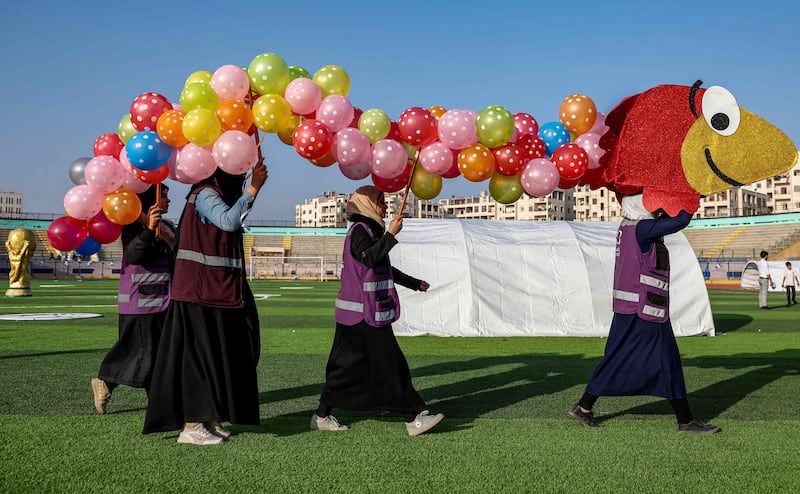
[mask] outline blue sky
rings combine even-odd
[[[696,79],[728,88],[742,106],[779,126],[796,143],[800,143],[800,59],[798,26],[800,3],[784,1],[703,1],[445,2],[408,0],[403,2],[210,2],[27,2],[11,0],[0,5],[0,45],[3,53],[0,80],[2,127],[0,134],[0,188],[25,194],[25,212],[62,213],[64,195],[73,185],[68,176],[69,165],[80,156],[91,156],[95,137],[115,130],[134,98],[144,91],[156,91],[176,102],[187,76],[197,70],[213,71],[223,64],[247,65],[259,53],[272,52],[312,73],[328,63],[343,67],[351,77],[350,101],[359,108],[383,108],[394,120],[409,106],[480,109],[489,105],[503,105],[512,112],[528,112],[541,123],[556,120],[559,104],[568,94],[583,93],[594,99],[599,111],[608,111],[623,98],[662,83],[691,85]],[[355,182],[343,177],[336,166],[320,169],[308,163],[274,136],[266,136],[264,147],[271,176],[255,205],[251,220],[293,220],[295,204],[326,191],[349,192],[370,180]],[[446,181],[441,196],[473,194],[488,188],[488,182],[472,183],[461,177]],[[169,217],[178,217],[187,187],[171,182],[173,202]]]

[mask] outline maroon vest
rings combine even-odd
[[[240,308],[244,306],[242,294],[245,274],[243,238],[241,229],[235,232],[227,232],[210,223],[203,223],[197,214],[194,203],[197,193],[204,188],[209,187],[220,193],[216,185],[206,184],[192,191],[189,196],[179,224],[179,238],[173,280],[172,299],[220,308]]]
[[[393,282],[392,269],[388,256],[385,262],[373,268],[369,267],[355,259],[351,252],[351,243],[352,233],[356,227],[360,225],[366,229],[373,241],[378,241],[366,223],[354,223],[350,228],[346,237],[343,250],[343,265],[340,289],[335,304],[335,318],[337,323],[351,326],[364,321],[369,325],[375,327],[387,326],[398,319],[400,314],[399,298]]]
[[[636,227],[638,221],[623,219],[618,232],[614,278],[613,301],[613,312],[624,314],[635,314],[647,321],[660,323],[669,320],[669,288],[670,274],[668,252],[661,239],[653,243],[647,252],[642,253],[636,237]]]

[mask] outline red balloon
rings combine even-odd
[[[403,172],[398,176],[388,179],[379,177],[373,173],[372,176],[372,180],[375,186],[380,190],[386,193],[390,193],[399,191],[405,188],[408,184],[411,176],[412,167],[407,165]]]
[[[88,232],[90,237],[100,244],[107,244],[115,241],[121,234],[122,230],[122,226],[112,222],[107,218],[102,210],[88,220]]]
[[[460,150],[455,149],[452,150],[453,154],[453,158],[452,163],[453,163],[448,171],[441,175],[444,178],[453,178],[457,177],[461,174],[459,170],[457,160]]]
[[[134,177],[145,183],[152,184],[162,183],[169,175],[169,168],[167,163],[162,166],[153,170],[145,171],[135,167],[131,167]]]
[[[555,165],[558,171],[560,177],[570,180],[577,180],[588,170],[588,155],[585,150],[575,143],[566,143],[557,147],[552,153],[551,160]]]
[[[562,177],[559,178],[558,188],[565,190],[575,187],[579,183],[580,179],[569,179]]]
[[[312,119],[304,120],[295,130],[293,137],[293,143],[297,153],[309,160],[322,158],[330,149],[333,142],[333,134],[325,124],[317,120]]]
[[[544,141],[537,135],[526,134],[521,136],[517,139],[516,144],[524,149],[527,154],[527,159],[528,161],[533,159],[546,157],[546,147]]]
[[[492,150],[495,157],[495,168],[498,173],[505,176],[511,176],[519,174],[530,159],[527,158],[524,148],[513,143],[510,143]]]
[[[403,112],[398,119],[399,130],[404,142],[416,146],[424,146],[433,142],[438,138],[438,127],[437,120],[429,110],[419,107],[411,107]]]
[[[519,136],[528,135],[538,135],[539,126],[538,123],[532,115],[522,112],[514,113],[514,124]]]
[[[88,228],[86,220],[79,220],[72,217],[65,216],[56,219],[51,223],[46,232],[48,241],[52,247],[60,251],[71,251],[81,246],[88,235]]]
[[[166,97],[154,92],[148,92],[140,95],[133,101],[130,107],[130,116],[131,124],[139,131],[157,131],[157,123],[158,119],[165,111],[173,109],[172,105]]]
[[[390,129],[388,134],[384,139],[391,139],[397,141],[399,144],[405,140],[400,132],[400,129],[398,123],[394,121],[390,121]]]
[[[107,133],[98,137],[95,142],[93,148],[95,156],[107,155],[119,159],[120,153],[124,146],[124,144],[116,133]]]
[[[356,128],[358,128],[358,123],[359,119],[363,112],[360,108],[354,107],[354,117],[353,121],[349,124],[349,127]]]

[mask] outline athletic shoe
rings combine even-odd
[[[592,428],[596,428],[601,427],[601,424],[595,420],[593,413],[591,410],[589,412],[585,412],[581,409],[580,405],[576,404],[569,410],[568,414],[572,417],[576,419],[582,424],[587,427]]]
[[[218,422],[209,422],[204,424],[207,430],[209,430],[211,433],[221,437],[226,440],[232,435],[231,431],[227,429]]]
[[[418,414],[412,422],[406,422],[406,427],[407,431],[410,436],[417,436],[431,429],[444,419],[444,415],[440,413],[435,415],[430,415],[428,410],[424,410]]]
[[[684,424],[678,424],[678,432],[692,434],[713,434],[721,431],[720,427],[716,425],[708,423],[704,423],[694,418],[691,422]]]
[[[91,385],[93,393],[95,407],[98,413],[102,415],[108,411],[106,406],[111,396],[111,392],[104,381],[98,378],[93,378],[91,381]]]
[[[191,428],[185,426],[181,433],[180,433],[176,442],[181,443],[200,445],[212,445],[224,443],[224,439],[220,436],[213,434],[201,423]]]
[[[310,425],[310,430],[337,431],[344,431],[350,428],[346,425],[341,425],[334,416],[330,414],[321,419],[314,413],[311,418]]]

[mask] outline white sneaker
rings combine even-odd
[[[181,433],[180,433],[176,442],[181,443],[200,445],[209,445],[220,444],[224,441],[223,437],[210,433],[206,427],[201,423],[191,428],[185,426]]]
[[[330,414],[321,419],[314,413],[311,418],[310,425],[311,430],[340,431],[348,430],[349,426],[340,424],[334,416]]]
[[[407,433],[411,436],[417,436],[431,429],[444,419],[444,415],[440,413],[435,415],[430,415],[428,410],[424,410],[416,416],[413,422],[406,422]]]
[[[218,422],[209,422],[204,424],[207,430],[209,430],[211,433],[221,437],[226,440],[232,435],[231,431],[223,426]]]

